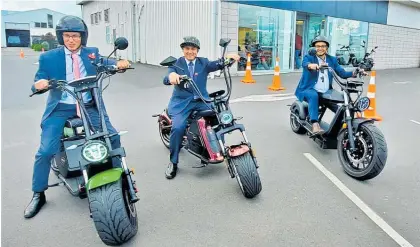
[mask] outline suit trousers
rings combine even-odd
[[[41,124],[41,130],[42,128],[40,146],[35,156],[35,161],[33,170],[32,187],[33,192],[42,192],[48,189],[48,181],[52,158],[53,158],[55,154],[59,152],[60,148],[60,140],[63,134],[63,131],[66,120],[76,117],[76,105],[72,104],[65,104],[59,103],[53,111]],[[91,119],[92,125],[96,128],[100,128],[100,120],[99,113],[95,107],[87,107],[88,114]],[[117,135],[110,138],[113,149],[121,147],[120,141],[120,137]],[[111,134],[117,132],[111,124],[107,114],[105,117],[106,127]]]

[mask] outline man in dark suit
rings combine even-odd
[[[318,36],[312,40],[311,46],[316,49],[316,55],[309,54],[305,55],[302,65],[303,69],[302,76],[296,89],[295,94],[300,101],[308,101],[309,110],[309,114],[314,134],[322,134],[323,131],[318,122],[319,94],[327,93],[328,91],[333,90],[332,83],[333,75],[329,70],[319,71],[319,65],[326,63],[343,79],[356,76],[356,69],[352,72],[345,71],[337,62],[337,58],[326,53],[329,47],[329,43],[327,38],[323,36]]]
[[[195,110],[199,111],[208,109],[208,106],[202,101],[197,93],[191,88],[185,89],[175,86],[168,107],[168,113],[172,121],[172,126],[170,136],[170,162],[165,173],[167,179],[171,179],[175,177],[177,172],[178,158],[180,150],[182,146],[182,142],[186,127],[186,121],[189,115]],[[200,48],[200,42],[196,37],[190,36],[186,36],[181,44],[184,55],[177,60],[176,65],[184,70],[184,71],[174,67],[170,67],[163,81],[164,85],[176,85],[180,83],[179,75],[187,75],[193,79],[202,95],[206,99],[210,99],[206,88],[207,84],[207,78],[209,73],[222,69],[218,61],[210,61],[206,58],[200,57],[196,57]],[[235,59],[237,62],[240,58],[238,54],[229,54],[225,57]]]
[[[86,24],[80,18],[72,16],[64,16],[58,23],[56,27],[56,34],[59,44],[63,46],[41,54],[39,61],[39,67],[35,77],[35,82],[32,86],[32,91],[34,92],[48,88],[48,80],[52,79],[69,81],[88,76],[96,75],[96,70],[90,61],[98,62],[100,58],[99,52],[97,48],[89,47],[85,47],[88,39],[88,32]],[[35,216],[46,202],[44,191],[48,189],[48,180],[52,158],[59,150],[60,141],[66,120],[79,116],[77,103],[73,97],[57,89],[50,89],[45,111],[42,118],[41,125],[42,130],[40,147],[35,157],[35,161],[33,173],[32,186],[33,196],[31,201],[24,211],[24,218],[30,218]],[[92,124],[95,128],[100,128],[99,114],[96,108],[92,107],[87,107],[88,114],[91,116]],[[106,60],[108,65],[116,65],[120,68],[127,68],[130,64],[125,60],[117,61],[111,60]],[[116,133],[115,128],[111,124],[105,109],[105,117],[107,129],[111,133]],[[118,134],[111,139],[113,148],[118,148],[120,145],[120,140]],[[92,103],[92,95],[88,92],[84,92],[83,97],[84,103]]]

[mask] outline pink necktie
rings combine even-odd
[[[79,67],[78,54],[74,53],[72,53],[73,67],[74,79],[79,79],[80,77],[80,71]],[[77,115],[80,119],[81,115],[80,112],[79,105],[78,101],[76,101],[76,107]]]

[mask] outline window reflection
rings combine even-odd
[[[292,22],[293,12],[281,10],[245,5],[239,4],[239,18],[238,41],[238,51],[241,58],[238,64],[238,70],[243,72],[246,68],[247,56],[249,52],[251,63],[251,70],[274,70],[276,57],[279,56],[281,69],[290,69],[292,36]]]

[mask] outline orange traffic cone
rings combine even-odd
[[[251,71],[251,56],[248,52],[247,61],[246,68],[246,72],[244,77],[241,81],[241,82],[248,83],[253,83],[257,82],[253,79]]]
[[[376,87],[375,83],[376,71],[372,71],[371,74],[370,82],[368,88],[367,96],[370,100],[370,105],[368,109],[364,111],[364,114],[363,114],[365,118],[371,118],[376,120],[377,121],[382,121],[382,117],[377,114],[376,109],[376,98],[375,100],[376,94]]]
[[[20,54],[20,58],[24,58],[24,54],[23,49],[21,49]]]
[[[274,72],[273,81],[272,79],[272,84],[269,88],[269,90],[276,91],[283,90],[287,89],[281,86],[280,70],[279,63],[279,57],[276,57],[276,64]]]

